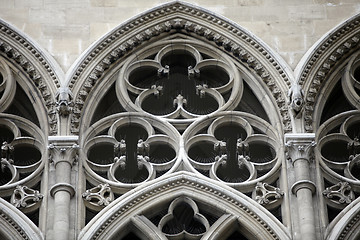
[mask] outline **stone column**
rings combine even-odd
[[[288,159],[291,163],[295,177],[294,182],[291,188],[291,192],[296,196],[297,202],[297,206],[298,226],[300,230],[300,240],[316,240],[316,230],[315,215],[313,205],[313,195],[316,189],[315,184],[311,180],[311,174],[310,176],[312,159],[311,159],[313,148],[315,144],[314,140],[315,136],[314,134],[285,134],[285,140],[287,151]]]
[[[50,192],[51,196],[54,197],[54,203],[55,207],[54,211],[53,234],[55,240],[66,240],[70,239],[69,233],[70,225],[70,200],[75,194],[75,190],[71,183],[71,172],[72,166],[77,157],[77,153],[78,147],[77,142],[78,138],[71,136],[57,136],[55,137],[49,137],[50,146],[48,146],[50,154],[50,159],[55,168],[55,175],[56,180],[55,184],[51,187]]]

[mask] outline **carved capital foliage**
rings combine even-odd
[[[355,199],[355,195],[349,183],[347,182],[340,182],[330,187],[328,187],[322,192],[325,198],[329,200],[332,204],[330,205],[346,205],[350,203]]]
[[[92,188],[85,191],[82,195],[87,204],[86,205],[92,209],[95,210],[99,210],[104,207],[110,204],[114,199],[114,195],[109,185],[110,184],[100,184],[97,186]]]
[[[43,198],[43,194],[41,194],[38,190],[34,190],[26,186],[24,186],[18,185],[14,191],[14,192],[11,198],[11,203],[16,207],[26,212],[32,210],[38,206]]]
[[[259,204],[263,205],[268,208],[272,208],[279,205],[280,204],[283,197],[284,193],[281,189],[270,185],[266,183],[258,182],[253,193],[253,197]]]
[[[71,136],[68,140],[66,136],[61,136],[58,138],[48,139],[50,140],[50,144],[48,145],[49,155],[50,162],[52,163],[56,166],[57,163],[62,162],[67,162],[71,165],[77,162],[79,145],[77,143],[77,138],[72,140]]]
[[[315,135],[313,134],[302,135],[290,134],[286,134],[285,137],[285,142],[287,158],[292,161],[294,162],[299,159],[303,159],[308,160],[312,159],[313,149],[316,145],[315,140],[314,142]]]

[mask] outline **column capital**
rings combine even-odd
[[[77,158],[79,146],[78,143],[78,136],[50,136],[48,140],[49,140],[49,144],[47,148],[49,149],[50,157],[50,161],[54,163],[56,168],[56,165],[60,162],[68,162],[71,166]]]
[[[315,134],[313,133],[288,133],[290,134],[285,134],[285,142],[287,158],[293,162],[300,159],[304,159],[309,161],[311,157],[313,149],[316,145],[315,140]]]

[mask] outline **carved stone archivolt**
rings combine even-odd
[[[297,81],[305,90],[305,95],[306,103],[304,107],[305,111],[305,129],[308,133],[313,131],[313,115],[315,107],[315,104],[318,98],[320,90],[327,81],[326,80],[337,67],[338,64],[344,61],[356,51],[359,49],[360,43],[360,16],[356,15],[335,29],[323,39],[321,44],[314,49],[308,54],[306,62],[302,64],[302,68],[295,71],[299,72]]]
[[[60,87],[60,81],[63,74],[61,68],[57,66],[56,62],[51,60],[51,58],[45,54],[43,50],[32,42],[28,40],[28,38],[24,36],[5,22],[0,19],[0,51],[3,55],[3,57],[15,63],[15,65],[19,67],[19,70],[24,71],[37,89],[47,110],[49,122],[49,130],[52,135],[57,132],[57,121],[55,120],[56,116],[54,109],[54,101],[53,92],[56,87]],[[1,108],[6,106],[4,104],[0,104]],[[49,78],[53,82],[47,82]]]
[[[221,51],[230,52],[232,56],[239,60],[249,68],[256,75],[264,82],[275,99],[279,109],[286,108],[284,89],[290,85],[291,75],[287,71],[276,59],[270,51],[245,31],[236,27],[221,19],[195,7],[182,3],[175,2],[164,6],[148,13],[124,25],[110,33],[104,41],[95,46],[83,61],[78,66],[70,76],[70,89],[74,88],[75,81],[78,79],[84,79],[81,86],[76,86],[79,90],[75,98],[74,113],[72,117],[72,132],[77,133],[79,130],[79,118],[89,93],[100,78],[102,78],[107,71],[106,70],[123,58],[132,53],[137,46],[152,38],[168,32],[185,32],[190,34],[205,41],[214,42],[220,47]],[[289,114],[287,110],[281,112],[282,121],[286,132],[290,131],[291,127]],[[208,22],[213,22],[224,31],[221,32],[216,29],[211,28]],[[149,24],[148,29],[139,33],[137,26],[144,26],[144,24]],[[150,23],[156,19],[163,19],[167,19],[154,26]],[[284,82],[285,87],[274,80],[279,76]],[[189,75],[197,75],[190,68]],[[83,76],[83,72],[90,72],[87,76]],[[107,57],[100,59],[100,54]],[[114,42],[117,43],[115,48]],[[175,13],[175,17],[171,15]],[[207,22],[203,22],[205,18]],[[276,73],[276,77],[272,74]],[[130,36],[126,38],[123,36]]]

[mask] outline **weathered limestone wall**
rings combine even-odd
[[[160,0],[41,0],[0,0],[0,18],[12,24],[35,40],[55,58],[63,69],[65,73],[83,51],[100,37],[119,24],[136,15],[151,8],[168,1]],[[293,69],[307,50],[328,31],[344,20],[360,12],[360,0],[354,0],[228,0],[197,0],[189,2],[224,16],[251,31],[282,56]]]

